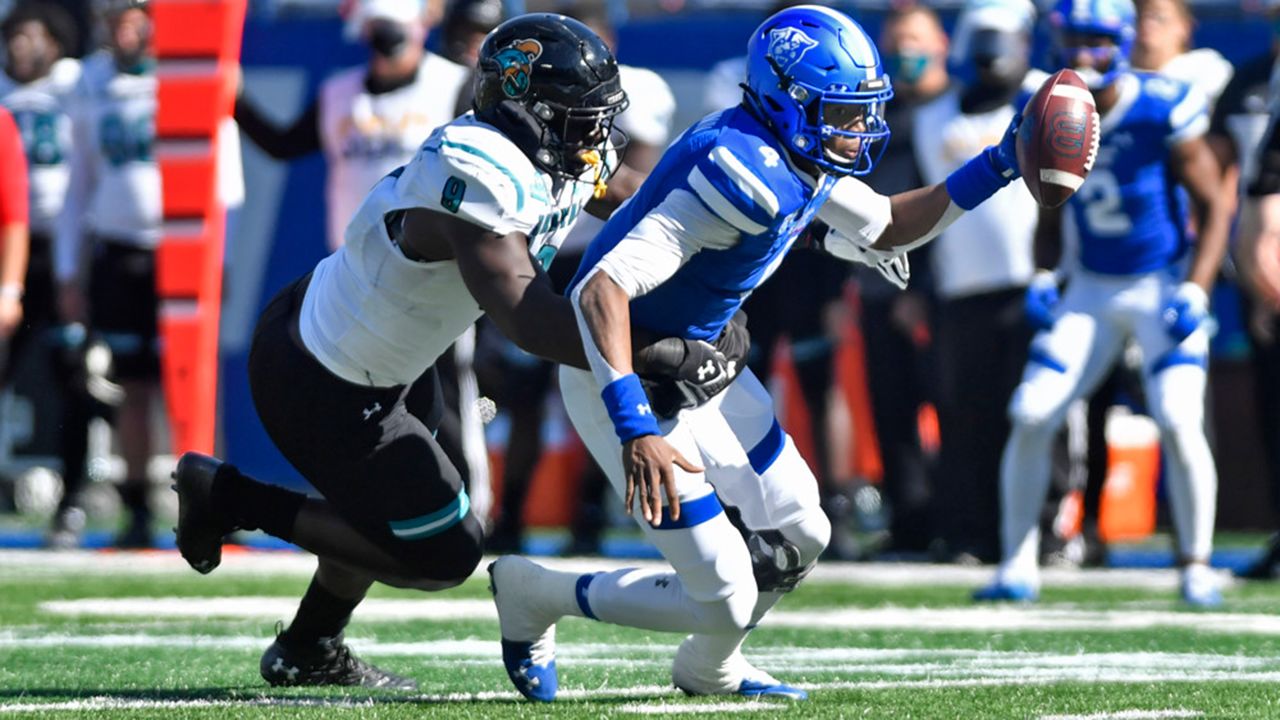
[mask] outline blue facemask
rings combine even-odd
[[[930,56],[926,54],[914,51],[907,51],[888,54],[884,58],[885,72],[896,83],[901,83],[909,85],[914,84],[920,80],[929,64]]]

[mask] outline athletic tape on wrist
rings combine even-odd
[[[980,153],[948,176],[945,183],[948,193],[957,206],[967,211],[976,207],[1007,185],[1011,181],[999,174],[988,156],[991,148]]]
[[[634,438],[646,435],[661,435],[659,427],[637,374],[632,373],[623,376],[605,386],[600,393],[620,441],[624,443]]]

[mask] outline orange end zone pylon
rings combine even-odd
[[[246,0],[155,0],[152,5],[157,71],[156,155],[162,175],[164,226],[157,254],[157,290],[159,298],[162,376],[175,451],[213,451],[216,421],[219,323],[226,211],[218,197],[217,164],[219,149],[218,129],[232,113]]]

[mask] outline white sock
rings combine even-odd
[[[1046,498],[1050,479],[1051,447],[1055,429],[1014,423],[1002,457],[1000,485],[1001,500],[1002,560],[998,578],[1003,582],[1026,582],[1038,586],[1039,515]]]
[[[596,574],[591,580],[586,593],[586,603],[591,615],[602,621],[625,626],[658,631],[686,633],[702,632],[731,625],[728,606],[755,598],[737,598],[733,595],[717,601],[702,602],[689,595],[679,576],[674,572],[631,568]]]

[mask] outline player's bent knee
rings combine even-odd
[[[747,584],[738,584],[730,594],[723,598],[703,603],[704,612],[700,618],[700,632],[716,634],[740,632],[746,630],[752,622],[758,594],[754,586]]]
[[[825,548],[831,533],[829,521],[815,513],[809,518],[780,530],[761,530],[751,533],[747,540],[757,587],[760,591],[779,592],[788,592],[794,589],[814,567],[818,557]]]

